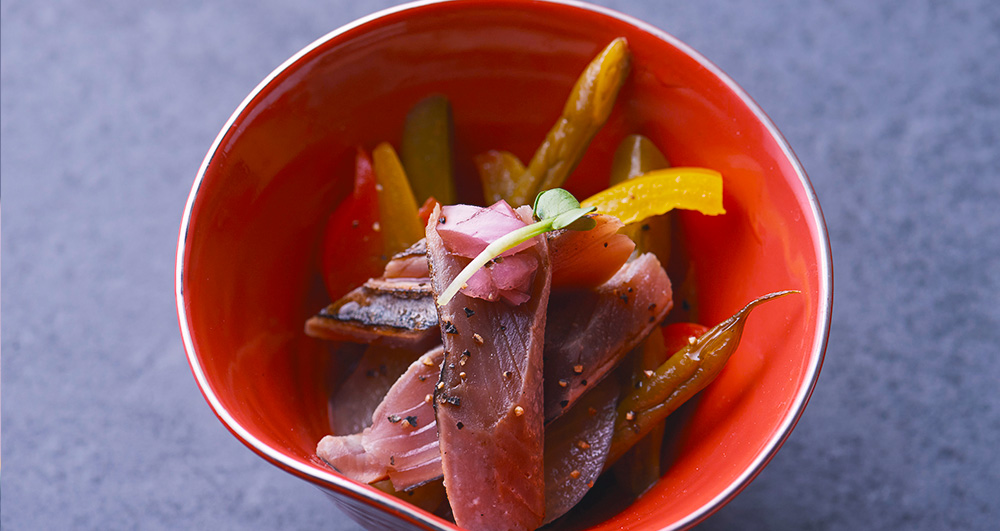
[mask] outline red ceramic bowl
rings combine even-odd
[[[324,343],[304,336],[303,321],[327,303],[320,276],[318,249],[324,220],[351,188],[353,148],[386,140],[398,145],[403,116],[412,104],[431,92],[446,94],[454,104],[460,189],[468,202],[479,198],[470,156],[492,148],[507,149],[527,160],[555,119],[577,75],[597,51],[616,36],[626,36],[634,53],[634,67],[613,115],[566,186],[580,198],[605,187],[612,152],[623,135],[642,132],[660,146],[674,164],[718,169],[725,176],[724,216],[685,215],[682,219],[700,289],[700,321],[714,325],[755,297],[775,290],[796,289],[802,293],[767,304],[751,315],[741,346],[719,378],[684,410],[670,437],[674,463],[651,491],[632,503],[600,499],[586,524],[594,529],[679,529],[698,523],[734,496],[758,474],[788,436],[807,403],[821,367],[831,315],[832,273],[828,239],[818,202],[802,167],[767,116],[735,83],[703,57],[667,33],[607,9],[571,2],[480,1],[412,3],[372,15],[322,37],[277,68],[238,107],[211,147],[196,178],[181,224],[176,271],[176,293],[180,326],[191,367],[206,400],[232,433],[269,462],[326,490],[346,513],[369,528],[455,529],[454,525],[369,487],[344,478],[322,464],[313,453],[318,440],[328,433],[331,383],[344,370]]]

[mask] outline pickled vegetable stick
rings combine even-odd
[[[491,150],[474,157],[474,163],[481,179],[486,204],[492,204],[501,200],[511,203],[517,184],[517,179],[525,172],[525,167],[518,157],[507,151]]]
[[[575,84],[559,118],[535,153],[526,170],[518,180],[515,191],[510,199],[511,205],[516,206],[529,203],[540,192],[561,186],[581,159],[593,137],[604,124],[611,112],[619,90],[628,76],[631,63],[631,53],[625,38],[617,38],[605,47],[585,69]]]
[[[448,99],[442,95],[431,95],[413,106],[405,119],[400,147],[400,156],[417,202],[422,203],[432,196],[444,205],[455,204],[456,194],[453,173],[453,125],[451,105]]]
[[[425,236],[419,215],[417,203],[402,165],[394,149],[390,144],[383,142],[376,147],[372,153],[377,184],[380,221],[379,227],[383,237],[385,256],[390,256],[403,251]]]

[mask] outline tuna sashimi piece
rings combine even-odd
[[[578,503],[593,485],[605,467],[614,430],[620,386],[614,378],[608,378],[583,395],[573,408],[546,427],[545,436],[545,477],[546,503],[545,524],[563,515]]]
[[[609,280],[594,290],[581,290],[553,293],[549,305],[549,319],[545,333],[544,373],[545,395],[545,421],[550,422],[559,416],[590,387],[599,382],[662,320],[673,305],[670,280],[653,254],[647,253],[626,264]]]
[[[543,428],[542,407],[542,357],[546,310],[550,288],[550,263],[546,241],[541,241],[524,252],[536,258],[539,265],[529,291],[530,299],[518,306],[469,297],[460,293],[438,310],[446,354],[439,385],[434,396],[445,484],[455,519],[459,526],[477,530],[535,529],[542,524],[544,516]],[[470,260],[448,252],[437,229],[440,213],[436,209],[427,226],[427,247],[435,296],[445,289]]]
[[[317,447],[317,455],[343,474],[358,481],[368,483],[388,477],[396,490],[405,490],[422,484],[441,476],[441,463],[432,397],[444,355],[443,347],[438,347],[414,361],[390,389],[381,403],[372,415],[372,425],[360,433],[343,436],[328,436],[323,438]]]
[[[510,232],[524,227],[532,221],[530,212],[523,218],[502,200],[487,208],[463,205],[442,206],[436,227],[447,251],[458,256],[471,259],[480,254],[489,244]],[[533,238],[515,246],[489,262],[469,279],[462,291],[465,295],[492,301],[503,300],[515,306],[527,300],[538,261],[525,251],[543,238]]]
[[[426,247],[425,240],[422,239],[417,242],[407,249],[393,256],[389,263],[385,266],[384,278],[391,279],[400,278],[421,279],[425,279],[429,278],[429,274],[426,256]]]
[[[552,275],[552,289],[577,288],[593,288],[603,283],[612,277],[628,259],[635,248],[635,244],[629,237],[617,232],[624,226],[618,218],[603,214],[591,215],[596,224],[595,228],[585,231],[577,231],[565,229],[547,234],[553,266]]]
[[[390,479],[397,490],[404,490],[441,476],[441,460],[437,438],[437,428],[432,397],[444,355],[443,347],[438,347],[423,356],[411,366],[390,390],[373,415],[373,425],[364,432],[363,445],[376,461],[386,466]]]
[[[358,433],[372,424],[372,415],[391,387],[421,353],[420,351],[376,346],[368,346],[353,372],[341,385],[331,399],[331,426],[333,435],[344,435]]]
[[[317,449],[317,455],[345,476],[363,483],[369,483],[387,478],[387,470],[376,462],[371,455],[366,452],[362,440],[364,436],[360,433],[341,436],[326,436],[319,443]]]

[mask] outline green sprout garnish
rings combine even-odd
[[[538,193],[533,208],[533,216],[537,222],[512,231],[492,242],[463,269],[437,299],[437,305],[446,305],[476,272],[496,257],[522,243],[547,232],[565,228],[572,230],[590,230],[596,226],[596,221],[585,216],[595,211],[596,207],[583,208],[572,194],[560,187]]]

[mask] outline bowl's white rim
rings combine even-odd
[[[802,386],[779,427],[748,468],[718,495],[682,520],[665,529],[673,530],[686,528],[706,518],[746,487],[767,464],[790,434],[801,415],[815,387],[824,356],[832,318],[833,286],[832,259],[828,232],[815,191],[804,169],[781,133],[755,101],[734,81],[713,63],[676,37],[643,21],[605,7],[572,0],[540,0],[546,3],[565,5],[598,13],[630,24],[674,46],[706,68],[738,96],[766,128],[796,172],[807,196],[816,231],[817,253],[820,270],[818,332],[812,346],[806,378],[807,385]],[[201,164],[186,203],[180,227],[175,273],[175,296],[180,329],[188,361],[200,389],[212,409],[231,431],[247,445],[280,466],[316,480],[337,490],[391,510],[401,516],[407,516],[415,523],[431,529],[455,529],[452,525],[442,526],[439,519],[431,519],[392,497],[386,496],[373,497],[370,490],[340,476],[305,465],[282,454],[256,438],[225,409],[211,387],[197,358],[186,312],[186,304],[183,288],[185,249],[192,210],[207,169],[220,144],[238,118],[255,98],[278,76],[306,55],[333,38],[385,16],[429,5],[460,0],[421,0],[385,9],[361,18],[330,32],[311,43],[281,64],[255,87],[235,110],[217,136]]]

